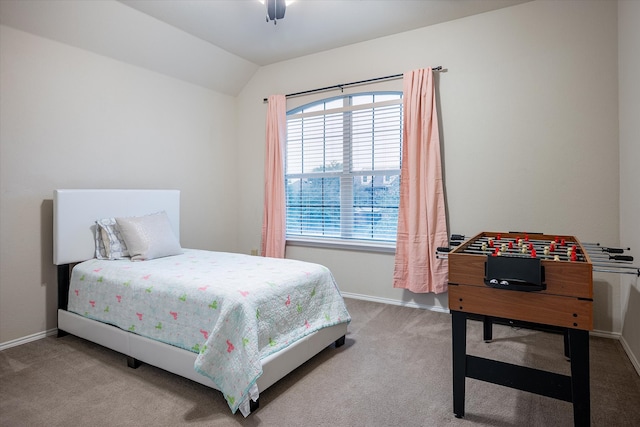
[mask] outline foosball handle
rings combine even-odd
[[[448,247],[438,247],[437,250],[437,252],[442,252],[446,253],[450,252],[451,249]]]
[[[464,240],[465,238],[465,236],[464,235],[456,234],[452,234],[450,238],[450,240]]]
[[[619,255],[612,255],[614,256],[610,256],[609,259],[619,261],[627,261],[631,262],[634,260],[633,256]]]
[[[624,253],[624,249],[620,248],[611,248],[603,247],[602,250],[603,252],[620,254]]]

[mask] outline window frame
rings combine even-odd
[[[354,202],[353,188],[354,180],[359,176],[361,181],[372,181],[373,175],[381,177],[385,184],[389,184],[392,176],[397,175],[399,184],[402,158],[403,128],[403,92],[396,90],[385,90],[381,91],[370,91],[345,94],[313,101],[287,111],[287,129],[289,129],[289,117],[317,106],[323,106],[321,111],[333,111],[333,109],[324,109],[327,103],[342,100],[342,106],[334,110],[354,111],[353,97],[374,96],[372,102],[357,105],[381,107],[389,105],[399,105],[399,138],[398,169],[381,169],[372,175],[371,172],[376,172],[375,168],[359,172],[352,171],[352,152],[353,142],[351,137],[343,139],[343,153],[342,170],[338,172],[321,172],[316,175],[324,178],[338,177],[340,182],[340,206],[353,206]],[[285,226],[286,245],[325,248],[337,248],[349,250],[389,253],[395,253],[396,240],[385,240],[337,237],[316,237],[305,235],[290,234]],[[314,175],[314,172],[306,172],[287,174],[287,151],[289,147],[288,134],[285,146],[285,160],[284,171],[285,187],[287,187],[288,178],[293,177],[303,178]],[[383,96],[386,95],[397,96],[396,99],[375,102],[375,96]],[[339,229],[343,230],[343,220],[341,215],[341,224]],[[286,207],[288,212],[288,194],[287,196]],[[399,197],[396,209],[399,209]],[[350,231],[354,231],[352,223]],[[351,182],[347,186],[345,182]]]

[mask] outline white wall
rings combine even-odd
[[[537,1],[261,68],[237,99],[63,44],[0,25],[0,343],[55,328],[56,286],[51,257],[51,197],[54,188],[178,188],[182,190],[181,240],[184,246],[246,252],[259,247],[262,207],[265,104],[261,100],[271,93],[286,93],[443,64],[448,70],[438,75],[442,141],[450,231],[470,235],[483,230],[530,230],[577,235],[582,240],[640,248],[638,181],[638,66],[638,3],[630,0],[616,2],[596,0],[579,1]],[[329,265],[344,292],[384,301],[400,301],[447,308],[447,295],[418,295],[391,288],[393,256],[387,254],[290,247],[286,255]],[[595,329],[623,336],[623,343],[637,363],[640,352],[640,294],[637,278],[595,275]],[[400,80],[374,87],[401,90]],[[309,97],[290,100],[289,107],[311,101]],[[618,36],[620,40],[620,72],[618,77]]]
[[[234,205],[236,192],[233,179],[235,156],[235,98],[168,77],[4,26],[0,26],[0,334],[0,343],[42,332],[56,327],[57,285],[52,259],[52,195],[55,188],[176,188],[182,191],[181,239],[184,246],[198,248],[234,250],[236,245]]]
[[[640,89],[638,78],[640,74],[640,2],[633,0],[620,0],[618,12],[619,38],[619,70],[620,162],[620,245],[634,249],[636,259],[640,259],[640,170],[638,163],[640,158]],[[621,291],[622,313],[624,324],[622,332],[622,341],[631,357],[637,370],[640,374],[640,280],[637,276],[625,275],[621,280]],[[640,265],[637,260],[634,265]]]
[[[523,230],[574,235],[586,242],[605,242],[612,247],[619,242],[619,170],[617,96],[617,10],[615,2],[596,1],[564,2],[540,0],[260,68],[238,98],[238,114],[244,124],[238,128],[238,146],[242,153],[239,201],[239,250],[246,252],[259,245],[261,214],[263,169],[265,104],[261,100],[272,93],[287,93],[402,72],[421,67],[443,65],[448,71],[439,74],[439,97],[446,194],[451,232],[470,235],[483,231]],[[447,307],[447,296],[419,295],[392,288],[393,255],[295,247],[288,247],[287,256],[326,264],[334,273],[342,291],[383,300],[405,301],[438,307]],[[595,306],[594,329],[619,334],[622,328],[620,289],[617,276],[603,275],[594,276]],[[305,102],[298,98],[290,104]]]

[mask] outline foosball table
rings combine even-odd
[[[555,398],[573,403],[574,425],[590,425],[589,335],[593,327],[593,290],[592,279],[593,263],[587,250],[574,236],[555,236],[539,234],[482,232],[447,251],[449,270],[449,308],[452,315],[454,415],[460,418],[465,415],[465,378],[472,378]],[[484,340],[490,341],[493,321],[520,321],[532,326],[551,327],[564,333],[565,354],[571,363],[571,375],[568,376],[466,354],[466,326],[468,317],[481,318],[484,323]]]

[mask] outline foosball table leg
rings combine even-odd
[[[483,316],[483,337],[485,342],[487,343],[492,341],[492,327],[493,323],[491,317],[487,316]]]
[[[463,418],[465,413],[465,389],[466,367],[466,329],[467,317],[465,313],[457,311],[451,310],[452,318],[452,338],[453,346],[452,350],[453,356],[453,398],[454,414],[456,418]]]
[[[589,341],[589,332],[585,330],[571,329],[567,330],[571,360],[571,388],[573,404],[574,422],[574,426],[590,426],[590,402]]]

